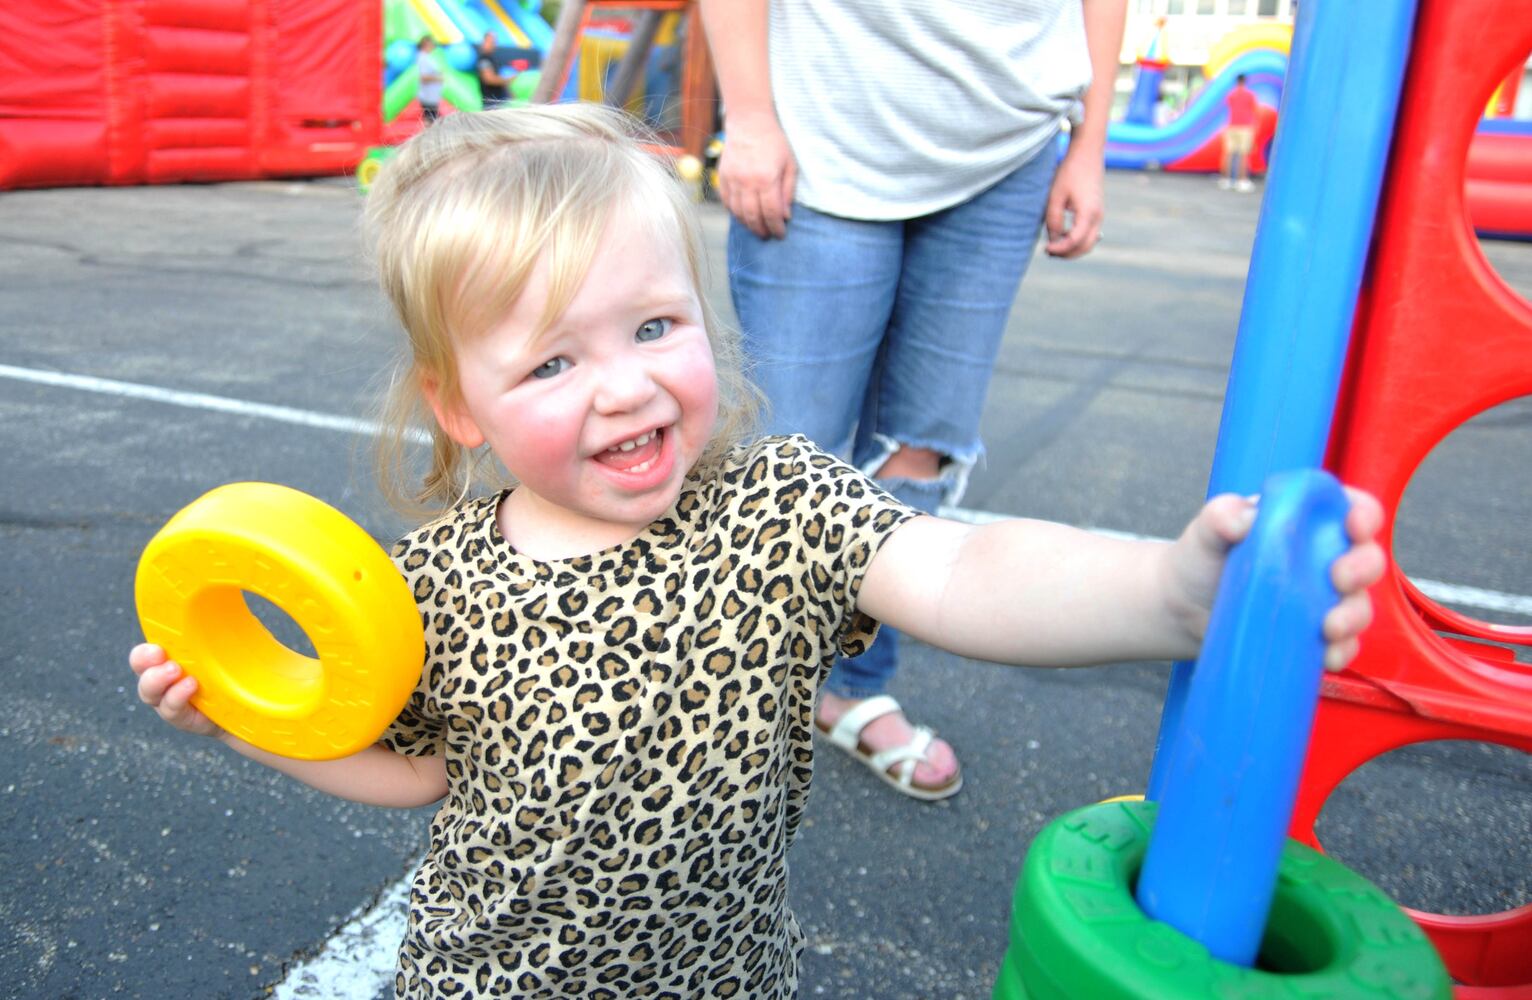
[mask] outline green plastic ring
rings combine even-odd
[[[1149,841],[1156,811],[1154,802],[1115,802],[1087,806],[1056,819],[1037,836],[1027,854],[1013,899],[1010,945],[993,994],[995,1000],[1123,1000],[1193,998],[1232,1000],[1303,997],[1392,998],[1396,1000],[1451,1000],[1452,984],[1440,959],[1421,929],[1382,891],[1335,860],[1289,839],[1283,851],[1274,898],[1256,969],[1215,960],[1201,944],[1143,913],[1132,893]]]

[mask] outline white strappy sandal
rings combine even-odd
[[[861,742],[860,734],[870,722],[888,714],[902,711],[896,700],[889,695],[878,695],[862,701],[842,715],[832,727],[826,727],[816,717],[815,726],[830,742],[860,761],[886,783],[907,796],[924,801],[938,801],[954,795],[961,789],[963,781],[961,769],[940,786],[922,786],[914,784],[914,773],[919,764],[927,761],[926,751],[934,738],[933,731],[926,726],[915,726],[912,738],[904,745],[875,753]]]

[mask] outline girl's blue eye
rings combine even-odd
[[[545,362],[533,369],[531,373],[532,377],[538,379],[545,379],[553,377],[565,370],[569,367],[569,362],[564,357],[556,357]]]
[[[636,339],[641,342],[647,342],[656,340],[664,336],[673,327],[673,321],[669,319],[658,318],[649,320],[640,326],[636,333]]]

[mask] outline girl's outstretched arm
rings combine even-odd
[[[908,522],[885,542],[867,571],[858,600],[859,610],[932,644],[974,658],[1042,666],[1070,666],[1139,659],[1190,659],[1198,653],[1228,549],[1247,534],[1255,517],[1252,501],[1226,494],[1208,502],[1175,543],[1118,540],[1049,522],[1016,519],[976,527],[926,516]],[[1332,565],[1332,579],[1343,600],[1325,616],[1326,667],[1339,670],[1356,655],[1359,634],[1371,622],[1371,604],[1365,589],[1381,577],[1385,558],[1373,538],[1382,522],[1381,508],[1371,496],[1351,490],[1352,506],[1345,523],[1353,546]]]
[[[144,643],[131,650],[128,662],[138,677],[138,697],[169,724],[184,731],[216,738],[241,754],[329,794],[366,804],[407,808],[433,803],[446,795],[447,785],[444,760],[441,756],[405,757],[379,743],[347,757],[328,761],[305,761],[283,757],[260,749],[223,731],[190,703],[198,683],[167,656],[160,646]]]

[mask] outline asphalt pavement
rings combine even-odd
[[[356,233],[360,198],[344,180],[0,193],[0,537],[12,566],[0,583],[0,631],[8,707],[0,731],[0,996],[24,998],[374,996],[382,986],[371,972],[343,986],[336,951],[392,966],[390,929],[332,940],[354,918],[398,908],[394,891],[423,851],[430,810],[390,811],[335,801],[161,723],[135,700],[125,653],[139,637],[131,587],[138,552],[171,514],[211,487],[240,479],[286,483],[335,504],[384,541],[408,526],[381,501],[370,477],[364,420],[396,341],[394,321],[369,278]],[[802,995],[850,1000],[988,997],[1005,945],[1010,893],[1026,844],[1052,816],[1110,795],[1143,790],[1167,675],[1164,664],[1125,664],[1085,671],[1028,670],[976,663],[913,644],[893,693],[957,747],[968,781],[958,797],[933,806],[898,797],[839,752],[821,750],[810,812],[792,856],[794,905],[809,936]],[[1260,198],[1218,191],[1207,177],[1112,173],[1105,243],[1081,262],[1037,259],[1018,299],[986,407],[987,457],[962,506],[1163,538],[1179,530],[1204,494]],[[1532,768],[1524,755],[1493,746],[1447,743],[1400,750],[1368,764],[1340,788],[1319,824],[1328,848],[1405,903],[1443,912],[1489,912],[1532,902]],[[1465,610],[1499,621],[1532,625],[1532,567],[1526,560],[1532,473],[1532,403],[1524,399],[1498,406],[1455,432],[1423,464],[1401,510],[1398,556],[1412,576],[1458,586]],[[1532,297],[1532,243],[1485,247],[1509,285]],[[727,314],[721,208],[702,208],[713,261],[712,294]]]

